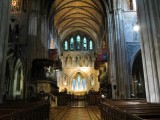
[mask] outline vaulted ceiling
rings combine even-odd
[[[54,11],[54,27],[60,39],[61,40],[62,40],[69,35],[74,32],[78,31],[83,32],[87,34],[95,40],[101,39],[100,38],[100,36],[104,36],[103,35],[102,31],[104,31],[104,26],[105,22],[104,17],[104,11],[102,7],[101,2],[98,0],[55,0],[54,5],[53,3]]]

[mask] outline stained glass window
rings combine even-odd
[[[81,87],[81,83],[80,76],[78,76],[78,89],[79,91]]]
[[[73,36],[70,40],[70,50],[74,50],[74,41]]]
[[[81,39],[79,35],[78,34],[76,41],[77,50],[79,50],[81,47],[80,39],[81,41]]]
[[[84,78],[82,82],[83,90],[86,90],[86,80]]]
[[[75,91],[85,91],[86,89],[87,84],[86,83],[86,79],[81,75],[83,74],[77,73],[73,80],[72,81],[72,90]]]
[[[80,38],[83,36],[77,35],[75,36],[71,36],[67,41],[66,38],[63,44],[63,45],[64,50],[71,50],[71,51],[75,50],[79,51],[80,50],[89,50],[87,49],[92,50],[93,50],[93,46],[94,48],[93,44],[94,45],[92,40],[89,40],[85,35],[83,39]]]
[[[93,48],[93,42],[91,40],[89,43],[89,49],[92,50]]]
[[[86,37],[84,37],[83,42],[83,46],[84,50],[87,50],[87,41]]]
[[[68,51],[68,41],[65,41],[64,47],[66,51],[67,49]]]
[[[72,90],[76,90],[76,83],[75,79],[73,79],[72,84]]]

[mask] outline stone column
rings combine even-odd
[[[124,98],[128,97],[129,92],[127,86],[128,88],[127,82],[128,84],[127,68],[127,64],[126,47],[126,43],[124,38],[123,21],[123,14],[122,10],[118,8],[115,12],[114,16],[115,18],[115,24],[116,40],[116,59],[117,67],[116,65],[117,75],[117,79],[119,95],[119,98]]]
[[[143,67],[144,73],[146,96],[147,102],[156,103],[160,103],[160,6],[160,1],[158,0],[137,0],[137,7],[138,17],[141,33],[142,38],[141,42],[142,54]]]
[[[48,56],[48,46],[49,32],[49,21],[47,15],[46,14],[48,13],[44,14],[41,16],[41,34],[40,32],[41,38],[40,37],[41,42],[39,43],[41,43],[39,47],[41,48],[39,49],[42,49],[41,53],[42,53],[40,57],[42,58],[46,58],[47,60]]]
[[[113,33],[114,33],[114,28],[113,30],[114,24],[112,20],[113,19],[112,14],[110,14],[107,10],[108,21],[107,19],[109,32],[108,35],[108,39],[109,53],[110,57],[109,55],[109,78],[112,85],[112,94],[112,98],[115,99],[117,95],[117,90],[115,89],[113,89],[113,86],[116,85],[117,85],[117,81],[115,80],[117,80],[116,67],[116,63],[115,58],[116,58],[115,54],[116,56],[115,51],[116,53],[115,49],[115,45],[116,45],[115,41],[113,41],[115,36]]]
[[[113,8],[108,15],[108,20],[109,38],[109,44],[110,60],[111,64],[110,62],[110,80],[112,84],[112,90],[114,90],[112,95],[117,98],[125,98],[129,97],[128,85],[128,81],[127,64],[126,47],[126,43],[124,37],[123,18],[122,4],[124,3],[121,4],[122,1],[120,0],[114,0],[113,3]],[[116,85],[116,89],[113,89],[113,85]],[[117,93],[116,91],[117,89]]]
[[[48,46],[49,30],[49,24],[48,24],[49,22],[47,14],[45,11],[46,10],[41,10],[40,5],[41,7],[41,5],[40,1],[34,0],[30,3],[31,5],[29,20],[29,51],[30,51],[29,53],[31,61],[36,58],[48,58]],[[41,12],[42,11],[44,12]]]
[[[26,98],[27,96],[28,87],[30,83],[31,81],[32,83],[31,77],[31,73],[32,61],[35,59],[41,59],[48,58],[48,36],[49,38],[48,30],[49,32],[48,23],[48,17],[45,12],[42,12],[41,4],[41,0],[31,0],[29,3],[30,8],[29,12],[29,16],[28,39],[28,56],[26,69],[27,73],[27,80],[29,80],[25,83],[26,89]],[[44,8],[43,10],[45,11]]]
[[[0,103],[4,102],[3,101],[3,95],[5,76],[6,59],[7,49],[8,38],[9,28],[9,23],[10,7],[10,0],[0,0],[0,67],[1,65],[0,70]]]

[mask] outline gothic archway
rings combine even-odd
[[[132,69],[132,77],[131,90],[132,94],[131,92],[131,97],[134,98],[144,98],[146,97],[145,93],[145,89],[144,78],[143,69],[142,60],[141,51],[138,51],[133,62]]]
[[[14,73],[13,88],[13,98],[16,99],[23,99],[23,95],[24,85],[23,86],[24,82],[24,70],[22,61],[19,59],[17,59],[15,66]]]

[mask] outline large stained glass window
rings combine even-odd
[[[87,86],[86,81],[86,79],[81,75],[83,74],[77,73],[73,80],[72,81],[72,90],[75,91],[85,91],[87,87],[85,86]]]

